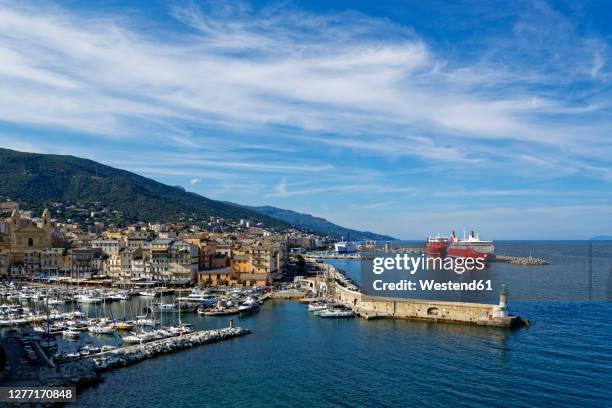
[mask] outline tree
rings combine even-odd
[[[305,260],[302,256],[298,254],[296,262],[298,275],[304,275],[306,271],[306,264]]]

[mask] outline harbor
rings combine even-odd
[[[122,300],[107,300],[118,288],[79,288],[79,292],[104,299],[99,303],[68,303],[51,306],[61,313],[71,313],[73,308],[93,319],[112,316],[122,322],[125,306],[128,323],[152,303],[175,304],[181,297],[181,311],[168,312],[166,307],[147,315],[158,324],[145,331],[159,329],[160,314],[164,326],[178,326],[179,313],[182,323],[193,325],[193,334],[228,329],[228,319],[235,319],[235,326],[254,333],[196,347],[175,345],[189,334],[134,344],[123,344],[122,339],[131,333],[96,334],[83,330],[76,341],[57,334],[55,341],[61,354],[79,354],[63,361],[50,361],[56,366],[50,369],[44,360],[32,364],[18,338],[42,335],[33,331],[30,323],[3,327],[4,332],[13,330],[21,334],[11,344],[10,354],[17,357],[9,362],[12,372],[31,378],[18,383],[59,384],[79,384],[77,407],[89,406],[102,398],[110,404],[118,405],[143,398],[153,406],[158,406],[152,399],[180,401],[205,394],[209,404],[229,404],[240,398],[236,388],[265,399],[279,394],[274,384],[280,383],[285,391],[308,398],[301,385],[282,379],[271,380],[280,368],[285,376],[302,378],[307,387],[320,390],[305,367],[318,367],[323,378],[330,382],[358,366],[367,371],[377,364],[399,364],[387,349],[400,350],[402,368],[407,360],[427,369],[423,373],[406,375],[422,389],[434,392],[433,384],[443,368],[434,362],[443,360],[452,365],[478,364],[479,370],[469,370],[471,381],[458,380],[464,389],[476,391],[472,381],[487,384],[491,360],[512,358],[508,370],[519,373],[526,369],[533,371],[543,363],[553,367],[556,363],[539,343],[543,339],[556,347],[566,347],[566,337],[546,334],[575,330],[564,320],[570,308],[515,302],[509,303],[509,310],[535,321],[527,330],[510,330],[473,323],[445,324],[439,323],[457,323],[442,315],[447,304],[437,302],[428,306],[438,307],[440,316],[400,317],[410,302],[396,302],[394,317],[392,299],[377,299],[378,303],[359,293],[359,281],[347,262],[358,266],[360,261],[329,260],[305,265],[311,276],[302,281],[280,286],[271,292],[262,291],[267,298],[258,313],[223,316],[208,316],[182,309],[190,296],[199,298],[199,305],[210,297],[233,299],[234,289],[219,291],[206,289],[184,290],[152,297],[135,293]],[[24,285],[5,288],[14,296],[10,302],[41,316],[48,299],[34,295],[42,286]],[[543,294],[547,292],[536,282],[551,284],[550,272],[563,276],[568,261],[554,256],[552,266],[530,266],[531,287]],[[328,298],[331,304],[316,304],[323,294],[307,286],[308,282],[325,281],[325,268],[330,270],[337,293]],[[593,325],[603,317],[595,305],[580,306],[590,316],[575,323],[595,333],[601,331]],[[508,263],[492,263],[489,272],[493,275],[499,270],[519,275],[527,270]],[[603,367],[595,361],[571,363],[573,370],[583,370],[585,365],[595,372]],[[492,305],[481,305],[471,311],[458,309],[449,313],[485,314]],[[356,405],[369,399],[366,393],[345,397]],[[343,390],[334,384],[331,391],[316,391],[331,399]],[[400,394],[388,389],[383,394],[392,401],[402,401]],[[475,394],[468,399],[476,404],[493,403],[486,398]],[[383,378],[408,393],[410,389],[390,376]],[[249,373],[255,366],[260,374],[257,383],[249,382]],[[515,384],[537,395],[538,391],[528,383],[519,381]],[[279,355],[291,356],[291,363],[275,363]],[[72,287],[65,292],[68,299],[79,296]],[[245,299],[255,293],[247,293],[246,289],[234,290]],[[517,280],[507,279],[518,298]],[[329,364],[321,364],[321,359],[334,362],[334,370],[328,374]],[[358,305],[351,305],[351,296],[360,296]],[[302,304],[295,299],[298,293],[307,304]],[[538,350],[537,363],[532,361],[534,350]],[[565,351],[573,354],[578,344]],[[50,293],[57,292],[58,287],[49,287]],[[162,351],[162,344],[167,345],[169,352]],[[54,374],[39,377],[44,371]],[[20,292],[28,293],[19,300]]]

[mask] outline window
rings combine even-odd
[[[28,245],[29,247],[33,247],[34,245],[34,243],[33,238],[28,238]]]

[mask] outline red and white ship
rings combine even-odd
[[[428,237],[426,241],[426,254],[434,256],[438,256],[445,257],[449,241],[449,237],[441,237],[439,234],[435,237]]]
[[[492,241],[488,240],[481,240],[478,234],[473,231],[471,231],[468,237],[461,240],[457,239],[455,232],[453,231],[449,240],[449,243],[446,251],[448,256],[454,257],[477,258],[487,258],[494,254],[494,245]]]
[[[434,237],[428,237],[426,241],[426,253],[429,255],[446,257],[444,256],[472,258],[487,258],[493,254],[494,250],[494,245],[492,241],[488,240],[481,240],[478,234],[472,231],[466,239],[460,240],[457,238],[455,232],[453,231],[450,238],[438,235]]]

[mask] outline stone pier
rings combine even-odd
[[[504,327],[522,326],[526,323],[517,316],[505,316],[505,310],[501,310],[499,305],[460,302],[436,301],[371,296],[363,294],[359,291],[346,288],[339,284],[334,284],[334,300],[350,307],[361,317],[366,319],[383,318],[390,318],[424,320],[436,322],[443,322]]]

